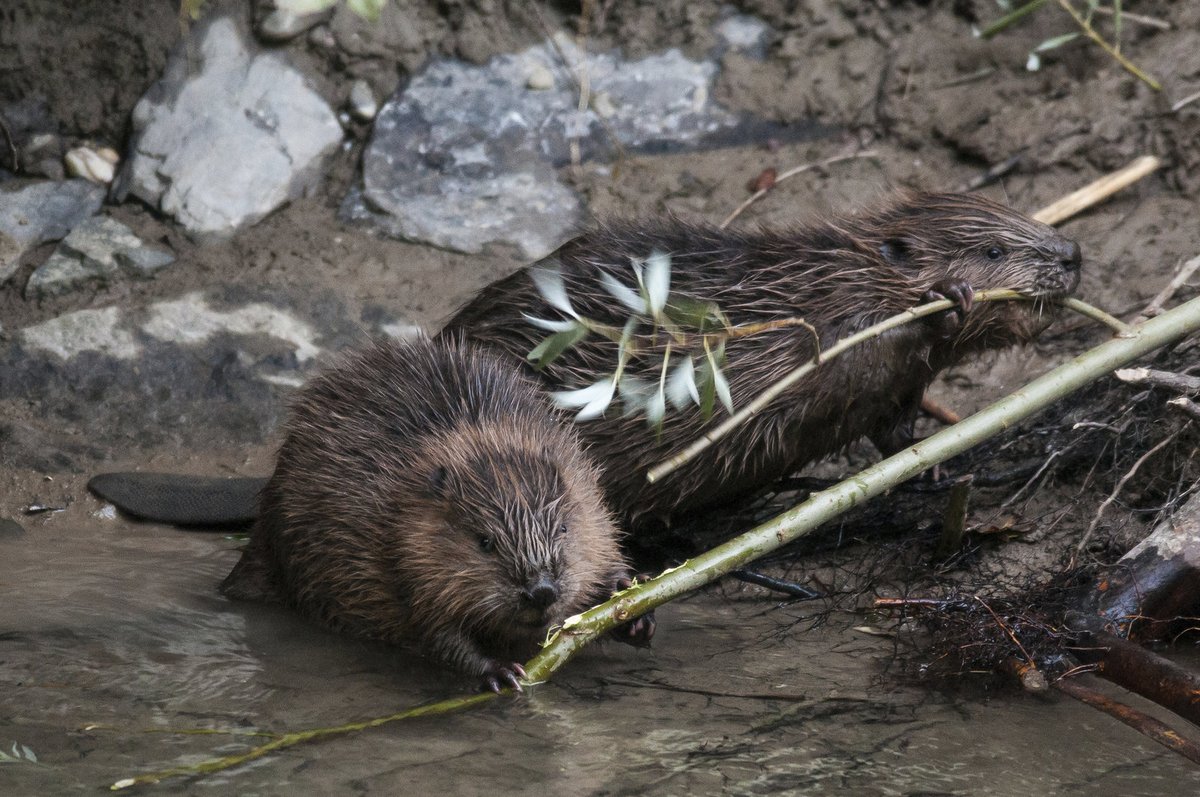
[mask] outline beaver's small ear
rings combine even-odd
[[[445,467],[438,467],[432,471],[429,477],[429,488],[432,495],[439,498],[443,496],[447,478],[447,472]]]
[[[903,268],[911,267],[911,252],[908,242],[900,238],[889,238],[880,245],[879,252],[888,263],[896,267]]]

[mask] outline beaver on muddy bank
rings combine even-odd
[[[561,271],[568,294],[580,315],[619,326],[624,320],[612,297],[600,288],[601,275],[625,278],[631,261],[658,251],[671,256],[671,293],[716,303],[734,325],[801,317],[816,329],[822,350],[837,339],[930,298],[952,297],[959,307],[861,345],[817,369],[711,450],[710,455],[653,485],[644,478],[647,468],[671,455],[724,418],[722,407],[706,422],[697,411],[669,415],[659,435],[647,430],[643,421],[611,412],[577,427],[601,467],[606,501],[635,533],[670,518],[735,500],[866,436],[886,455],[908,444],[923,392],[940,371],[975,354],[1032,341],[1057,315],[1052,300],[1072,294],[1080,281],[1080,246],[1048,226],[978,195],[902,192],[877,207],[782,230],[732,230],[669,219],[616,221],[591,228],[545,259],[487,287],[450,320],[442,334],[461,335],[506,355],[515,368],[528,368],[546,389],[569,389],[591,384],[611,371],[617,359],[616,344],[599,336],[583,340],[539,372],[525,358],[543,333],[525,320],[524,314],[552,317],[556,312],[539,293],[531,272],[550,263]],[[90,488],[134,516],[171,523],[247,522],[258,513],[252,497],[266,480],[187,480],[147,472],[97,476]],[[725,371],[736,407],[814,354],[813,334],[806,328],[784,328],[728,342]],[[1010,288],[1039,300],[971,306],[971,289]]]
[[[545,333],[525,321],[523,316],[566,317],[540,294],[532,269],[549,265],[560,271],[567,296],[579,316],[620,328],[625,319],[601,278],[627,279],[630,263],[657,251],[671,257],[671,294],[715,303],[733,326],[800,318],[817,331],[821,351],[848,335],[922,302],[951,298],[959,307],[860,344],[809,374],[698,459],[652,485],[644,474],[725,418],[721,407],[709,421],[693,410],[669,414],[657,435],[646,429],[644,420],[613,412],[580,424],[580,431],[603,467],[603,483],[610,506],[636,531],[644,520],[662,520],[730,502],[867,437],[885,456],[912,444],[914,423],[924,391],[940,371],[975,354],[1032,341],[1056,316],[1053,300],[1071,295],[1080,281],[1081,247],[1050,227],[978,195],[903,192],[877,208],[788,230],[733,231],[675,220],[623,221],[597,226],[563,246],[549,258],[488,287],[452,319],[445,330],[502,351],[521,363]],[[817,353],[811,329],[792,326],[727,341],[725,373],[734,405],[740,407]],[[610,373],[618,359],[617,342],[590,335],[537,372],[544,386],[555,389],[584,387]],[[972,308],[972,291],[1006,287],[1036,299],[1032,302],[996,302]],[[626,366],[656,384],[659,363]]]

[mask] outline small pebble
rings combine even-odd
[[[555,87],[555,81],[554,76],[548,68],[541,64],[534,64],[530,69],[526,83],[527,88],[534,90],[548,90]]]
[[[607,92],[602,91],[594,94],[591,99],[590,104],[593,111],[602,118],[611,118],[616,112],[616,108],[611,97]]]
[[[360,79],[355,81],[350,90],[348,105],[351,115],[357,120],[366,122],[372,120],[378,112],[379,107],[370,84],[366,80]]]
[[[308,41],[312,46],[328,50],[333,50],[336,46],[336,40],[333,33],[327,25],[318,25],[311,30],[308,35]]]
[[[115,162],[111,162],[96,151],[86,147],[77,147],[68,151],[63,159],[68,175],[84,178],[92,182],[102,184],[108,184],[112,182],[115,172]]]

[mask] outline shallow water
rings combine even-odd
[[[285,751],[228,773],[152,786],[154,792],[200,794],[506,794],[536,790],[550,794],[823,794],[1162,795],[1198,793],[1200,770],[1074,700],[1043,701],[1020,695],[955,697],[899,684],[884,671],[893,649],[891,640],[848,630],[851,619],[811,629],[798,608],[784,608],[750,590],[736,598],[710,593],[662,609],[654,649],[644,652],[613,644],[595,647],[524,699],[507,700],[464,714],[411,721]],[[26,795],[92,792],[124,777],[243,750],[246,738],[163,733],[171,729],[199,728],[293,730],[368,718],[457,693],[471,684],[405,652],[335,637],[282,610],[234,604],[217,595],[215,586],[236,560],[238,543],[225,537],[90,517],[78,504],[66,513],[22,520],[26,534],[0,541],[0,748],[9,752],[14,741],[33,749],[39,763],[0,764],[0,794]]]

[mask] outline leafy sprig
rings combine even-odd
[[[551,397],[559,407],[578,410],[575,421],[587,421],[601,416],[618,400],[626,416],[644,415],[650,427],[661,428],[668,404],[678,411],[692,405],[698,406],[706,420],[712,415],[718,399],[731,414],[734,409],[725,367],[727,363],[726,342],[744,333],[743,328],[732,326],[716,304],[671,292],[671,260],[668,254],[653,252],[645,260],[631,259],[634,283],[630,285],[608,272],[601,272],[598,284],[613,298],[617,307],[629,314],[621,327],[582,316],[573,306],[558,265],[539,266],[531,271],[533,281],[544,301],[566,318],[548,319],[522,314],[529,323],[551,333],[529,352],[527,359],[542,369],[591,335],[599,335],[617,344],[616,368],[588,386],[554,392]],[[631,373],[630,362],[635,359],[647,362],[654,379]],[[755,325],[755,332],[780,326],[775,324]],[[796,325],[793,318],[786,325]]]

